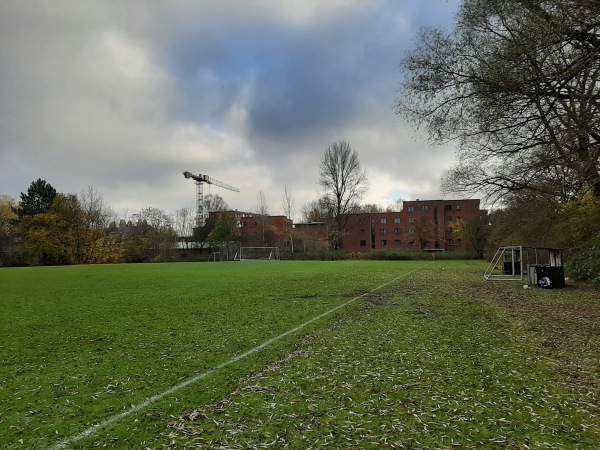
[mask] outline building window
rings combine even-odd
[[[452,216],[447,216],[446,219],[448,222],[452,221]]]
[[[397,224],[401,223],[400,222],[400,218],[399,217],[395,217],[394,219],[394,223]]]
[[[400,229],[399,228],[395,228],[394,230],[394,234],[397,235],[401,234],[400,233]]]
[[[415,218],[409,218],[408,223],[413,224],[415,223]]]
[[[366,230],[364,229],[360,229],[359,231],[359,235],[361,235],[362,236],[366,234]]]
[[[360,240],[360,246],[362,247],[366,247],[366,240]]]
[[[380,232],[380,234],[385,235],[387,234],[387,229],[381,229]]]
[[[380,222],[381,224],[385,224],[387,223],[387,219],[385,218],[381,218]]]
[[[409,229],[409,234],[415,234],[415,230],[413,229]]]
[[[460,205],[456,205],[456,210],[460,210]]]
[[[400,247],[400,240],[396,240],[395,239],[394,244],[396,247]]]
[[[408,212],[413,212],[415,211],[415,207],[413,206],[408,206]]]
[[[364,225],[366,221],[364,217],[361,217],[359,220],[359,224],[362,225]]]
[[[427,211],[429,211],[429,206],[427,205],[423,205],[422,208],[422,210],[426,212]]]
[[[443,208],[447,211],[451,211],[452,210],[452,206],[450,205],[445,205],[445,208]]]
[[[387,246],[387,240],[381,240],[381,246]]]

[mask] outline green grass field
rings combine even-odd
[[[535,315],[536,306],[569,305],[596,310],[597,292],[568,289],[559,291],[523,290],[519,284],[490,285],[483,280],[484,262],[389,262],[383,261],[283,262],[82,266],[14,269],[0,269],[0,444],[7,448],[278,448],[574,448],[595,448],[600,439],[597,390],[598,333],[581,330],[577,339],[562,339],[550,314]],[[513,303],[534,306],[525,316]],[[570,367],[572,352],[581,352],[576,367]]]

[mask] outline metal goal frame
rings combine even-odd
[[[557,248],[535,247],[529,247],[513,245],[509,246],[499,247],[484,274],[484,279],[492,281],[519,281],[527,280],[529,285],[537,285],[537,268],[542,267],[551,268],[562,267],[562,250]]]
[[[280,255],[278,247],[268,247],[240,247],[238,251],[234,256],[234,260],[239,261],[276,261],[280,260]]]

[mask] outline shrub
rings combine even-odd
[[[577,247],[569,249],[565,252],[565,269],[568,275],[577,280],[584,281],[588,281],[596,283],[600,283],[600,234],[598,234]]]

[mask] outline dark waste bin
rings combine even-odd
[[[540,265],[535,267],[536,275],[538,286],[551,289],[556,288],[565,288],[565,281],[564,268],[561,266],[544,266]]]

